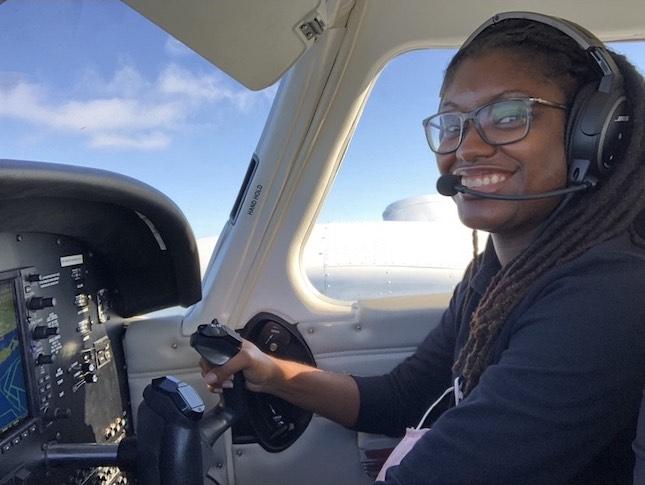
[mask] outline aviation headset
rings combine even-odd
[[[570,21],[546,15],[530,12],[505,12],[493,16],[472,33],[460,48],[461,51],[486,29],[502,21],[512,19],[523,19],[548,25],[563,33],[576,42],[589,56],[601,73],[599,81],[591,82],[581,87],[575,97],[570,109],[565,136],[565,145],[569,170],[569,181],[573,184],[601,179],[610,173],[615,163],[621,159],[628,144],[632,122],[629,108],[623,87],[623,77],[613,59],[601,41],[587,30]]]

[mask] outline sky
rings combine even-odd
[[[269,112],[278,85],[252,93],[118,0],[7,0],[0,5],[0,158],[46,161],[101,168],[129,175],[165,192],[184,211],[198,238],[218,235],[226,221]],[[436,169],[421,128],[421,120],[436,110],[442,72],[454,50],[415,51],[393,59],[380,76],[373,91],[319,221],[378,220],[389,203],[405,197],[433,193]],[[645,49],[643,44],[625,43],[614,45],[645,71]]]

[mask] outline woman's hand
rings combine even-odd
[[[270,392],[271,383],[280,376],[280,368],[272,357],[264,353],[249,341],[244,340],[239,352],[225,364],[221,366],[213,366],[202,358],[199,363],[203,377],[211,392],[221,392],[221,388],[232,387],[232,376],[236,373],[242,371],[244,375],[247,389],[256,392]]]
[[[256,392],[265,392],[284,399],[297,406],[322,415],[349,427],[354,426],[358,415],[359,405],[359,391],[356,383],[351,376],[327,372],[317,368],[295,362],[278,359],[264,353],[249,341],[244,339],[240,351],[223,366],[213,366],[203,359],[200,362],[203,377],[211,392],[220,392],[224,388],[232,386],[231,377],[238,372],[243,372],[247,389]]]

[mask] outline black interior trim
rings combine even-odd
[[[241,403],[235,403],[243,409],[242,417],[232,426],[233,444],[257,443],[268,452],[281,452],[293,444],[304,433],[314,414],[300,408],[280,398],[267,394],[252,392],[244,389]],[[240,332],[243,337],[254,343],[264,352],[279,358],[298,362],[315,367],[316,363],[314,356],[298,329],[296,324],[292,324],[281,318],[270,313],[261,313],[254,316]]]

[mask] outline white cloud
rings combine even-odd
[[[86,92],[89,87],[94,95],[129,97],[135,97],[140,93],[152,89],[151,83],[144,78],[133,65],[125,64],[116,71],[111,79],[106,80],[101,77],[95,70],[89,69],[84,70],[75,87],[75,91],[80,92]]]
[[[71,101],[56,105],[47,101],[44,91],[40,86],[27,83],[19,83],[7,89],[0,88],[0,115],[37,124],[45,125],[51,128],[70,131],[85,130],[92,132],[139,129],[163,128],[184,118],[184,110],[180,103],[169,101],[157,104],[148,104],[134,99],[122,98],[107,98],[84,101]]]
[[[157,104],[151,104],[147,105],[136,100],[119,98],[113,99],[101,99],[84,102],[69,102],[52,112],[52,122],[61,127],[68,127],[74,129],[87,129],[94,132],[108,130],[137,130],[155,128],[167,128],[184,117],[183,108],[179,103],[168,102]]]
[[[250,106],[254,97],[258,95],[249,91],[241,90],[235,91],[227,87],[215,75],[196,75],[181,67],[173,64],[169,66],[161,73],[158,83],[158,87],[161,93],[169,95],[180,95],[197,102],[205,101],[212,102],[217,102],[225,100],[230,102],[241,111],[246,111]]]
[[[193,51],[175,38],[168,36],[164,46],[164,51],[169,57],[180,58],[194,55]]]
[[[159,78],[157,86],[160,92],[167,95],[180,95],[195,100],[218,101],[226,98],[227,94],[223,88],[219,87],[213,75],[195,75],[189,71],[173,64],[164,69]]]
[[[131,136],[119,134],[100,133],[92,136],[90,142],[90,146],[97,148],[118,148],[137,149],[147,151],[165,149],[170,143],[170,138],[165,134],[158,132],[154,132],[149,134],[143,134],[136,136]]]
[[[203,108],[214,109],[221,104],[228,104],[241,112],[246,112],[255,102],[264,102],[274,96],[274,88],[255,93],[241,89],[230,88],[220,75],[194,73],[176,64],[167,65],[155,79],[146,79],[135,66],[124,64],[110,78],[104,79],[96,71],[85,70],[70,90],[77,94],[62,101],[51,94],[45,86],[31,82],[15,74],[4,76],[0,73],[0,116],[41,126],[52,130],[80,134],[87,137],[89,146],[96,148],[122,148],[148,150],[162,150],[171,144],[173,133],[181,126],[195,120]]]

